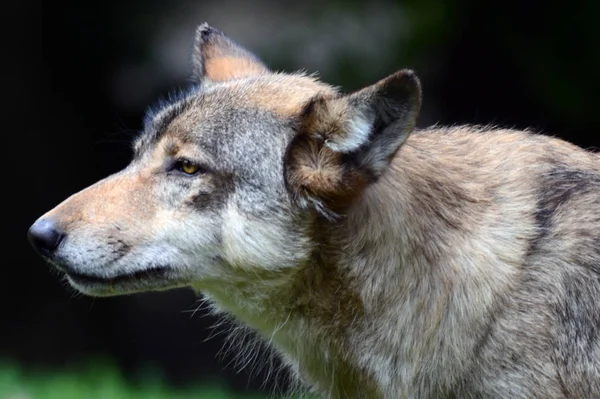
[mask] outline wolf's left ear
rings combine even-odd
[[[197,28],[194,45],[193,58],[194,77],[196,81],[201,82],[207,79],[216,82],[225,81],[241,77],[263,74],[269,72],[269,69],[252,53],[235,43],[221,32],[204,23]]]
[[[374,84],[350,95],[329,98],[317,97],[308,104],[299,119],[298,133],[289,146],[286,156],[286,180],[289,188],[295,196],[305,204],[313,204],[326,213],[330,210],[337,211],[359,194],[370,183],[378,179],[385,171],[394,156],[414,128],[421,105],[421,89],[419,80],[412,70],[401,70]]]

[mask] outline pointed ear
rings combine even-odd
[[[290,145],[286,157],[286,176],[288,187],[301,203],[314,205],[323,213],[339,211],[361,192],[365,187],[383,174],[394,156],[415,126],[421,103],[421,85],[413,71],[401,70],[371,86],[349,95],[331,98],[316,97],[306,107],[299,119],[299,132]]]
[[[268,68],[254,55],[231,40],[221,32],[205,23],[197,27],[193,53],[193,59],[194,77],[196,81],[200,82],[208,80],[215,82],[225,81],[241,77],[263,74],[269,72]]]

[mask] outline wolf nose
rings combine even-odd
[[[29,241],[36,251],[47,256],[51,254],[59,245],[65,235],[59,228],[53,219],[43,219],[35,222],[30,228],[28,232],[28,237]]]

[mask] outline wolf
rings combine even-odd
[[[331,398],[600,398],[600,155],[559,139],[538,133],[489,127],[461,126],[414,129],[421,105],[421,85],[414,71],[403,69],[363,89],[346,94],[308,74],[273,72],[255,55],[206,23],[197,28],[193,49],[194,85],[179,96],[149,111],[142,132],[135,142],[133,159],[127,168],[75,194],[37,220],[28,230],[29,241],[42,256],[64,274],[74,289],[91,296],[120,295],[188,286],[207,297],[216,309],[255,331],[312,392]]]

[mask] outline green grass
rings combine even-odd
[[[237,395],[219,386],[191,388],[187,389],[176,389],[168,385],[157,375],[149,373],[141,381],[134,383],[127,381],[116,367],[106,362],[98,362],[75,371],[41,372],[26,372],[11,363],[0,363],[0,399],[260,399],[265,397]]]

